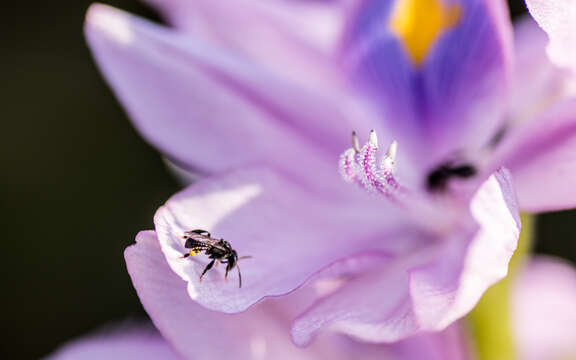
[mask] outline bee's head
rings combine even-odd
[[[235,267],[238,261],[238,256],[236,251],[235,250],[231,250],[231,254],[228,258],[228,261],[227,259],[230,268],[231,268]]]

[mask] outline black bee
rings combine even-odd
[[[231,247],[230,243],[222,239],[214,239],[209,232],[204,230],[196,229],[197,230],[186,231],[183,237],[186,240],[184,248],[191,249],[188,253],[184,254],[183,258],[196,255],[203,252],[212,260],[204,269],[200,277],[201,282],[203,277],[215,264],[221,263],[226,264],[225,278],[227,278],[229,271],[236,267],[238,272],[239,283],[239,287],[242,288],[242,281],[240,269],[237,262],[242,259],[251,258],[250,256],[244,256],[239,258],[236,251]]]
[[[466,163],[456,164],[452,162],[447,162],[440,165],[428,174],[427,181],[427,189],[431,192],[441,192],[445,190],[448,184],[448,181],[453,178],[459,178],[464,179],[472,177],[477,174],[477,170],[473,165]]]

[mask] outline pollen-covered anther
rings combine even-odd
[[[370,133],[368,142],[364,146],[360,148],[358,139],[355,132],[352,133],[352,147],[344,152],[340,158],[340,172],[346,181],[356,183],[368,191],[378,193],[390,198],[399,190],[399,185],[394,177],[395,161],[397,150],[397,142],[393,141],[386,152],[378,162],[377,154],[379,147],[376,133],[373,129]]]

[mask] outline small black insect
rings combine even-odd
[[[456,164],[452,162],[447,162],[440,165],[428,174],[427,181],[427,189],[431,192],[441,192],[447,189],[449,179],[456,178],[466,179],[475,176],[477,172],[476,168],[471,164],[466,163]]]
[[[186,231],[183,237],[186,240],[184,248],[191,249],[188,253],[184,254],[183,258],[196,255],[203,252],[212,260],[204,269],[200,277],[201,282],[203,277],[215,264],[217,265],[220,263],[226,264],[225,278],[227,278],[229,271],[236,267],[238,272],[239,283],[239,287],[242,288],[242,281],[240,269],[237,262],[242,259],[252,258],[249,256],[244,256],[239,258],[236,251],[231,247],[230,243],[222,239],[214,239],[209,232],[204,230],[196,229],[197,230]]]

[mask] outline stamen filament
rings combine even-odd
[[[395,196],[399,186],[394,176],[395,164],[395,159],[397,151],[397,142],[395,141],[390,144],[385,155],[378,164],[377,155],[379,147],[376,133],[373,129],[370,133],[368,141],[361,149],[355,132],[352,133],[352,148],[348,149],[341,155],[340,162],[340,171],[344,179],[349,182],[355,182],[363,188],[371,192],[375,192],[390,198]]]

